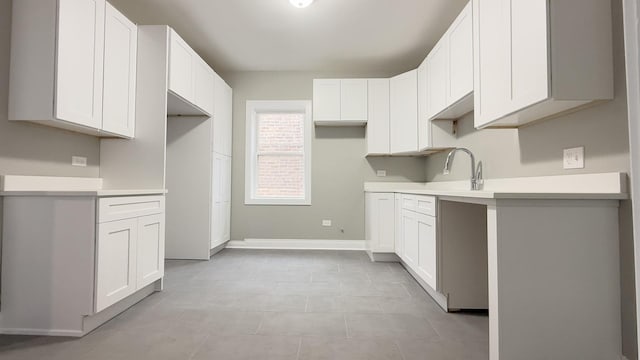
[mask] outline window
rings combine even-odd
[[[245,186],[245,204],[284,205],[310,205],[311,141],[311,101],[247,101],[246,153]]]

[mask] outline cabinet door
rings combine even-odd
[[[473,21],[472,4],[469,3],[454,22],[451,26],[446,36],[449,44],[448,49],[449,53],[448,58],[449,65],[448,72],[449,83],[447,101],[447,107],[460,100],[473,91]]]
[[[224,201],[223,197],[224,181],[225,177],[223,171],[225,167],[224,162],[224,156],[214,152],[213,157],[212,193],[211,228],[211,248],[212,248],[222,243],[224,235]]]
[[[313,113],[314,121],[323,121],[340,120],[341,116],[341,85],[339,79],[313,79]]]
[[[195,104],[209,114],[213,116],[214,112],[214,96],[215,76],[213,70],[202,60],[196,57],[194,68],[194,98]]]
[[[390,87],[389,79],[370,79],[368,82],[368,120],[366,129],[367,135],[367,154],[390,154],[390,110],[389,97]]]
[[[394,226],[395,220],[395,215],[394,211],[395,207],[394,193],[373,193],[372,198],[373,206],[371,210],[373,211],[371,220],[372,220],[373,229],[372,236],[372,250],[375,252],[395,252],[395,230]]]
[[[510,0],[473,0],[474,54],[474,122],[476,127],[480,127],[506,114],[509,108],[511,100],[511,64],[510,15],[511,9]]]
[[[103,113],[102,129],[108,132],[133,138],[135,127],[136,76],[137,40],[137,26],[107,2],[106,8],[105,27],[104,74]]]
[[[194,104],[194,84],[193,80],[194,74],[194,56],[193,51],[189,46],[175,31],[171,31],[170,40],[169,75],[169,90]]]
[[[230,240],[231,214],[231,197],[232,175],[232,157],[228,156],[225,156],[224,186],[223,201],[224,228],[223,235],[223,240],[226,241]]]
[[[367,119],[368,106],[367,81],[366,79],[341,79],[340,98],[340,120],[347,121],[366,121]]]
[[[418,150],[418,138],[417,134],[418,130],[417,97],[417,70],[413,70],[390,79],[390,103],[391,153],[413,152]]]
[[[221,77],[214,73],[215,79],[215,91],[214,95],[215,99],[214,110],[214,125],[213,146],[215,151],[220,154],[231,156],[232,148],[232,90]]]
[[[102,123],[103,67],[105,14],[105,0],[59,0],[57,42],[55,117],[62,120],[100,130]]]
[[[418,148],[422,150],[431,146],[431,129],[428,108],[428,92],[427,59],[425,59],[417,69],[417,94],[418,98],[417,102],[418,106]]]
[[[164,274],[164,250],[165,228],[164,214],[157,214],[138,218],[137,265],[137,284],[136,289],[140,289],[148,285],[161,278]]]
[[[233,110],[233,91],[231,87],[224,83],[225,94],[224,103],[225,104],[224,111],[224,120],[225,118],[224,136],[225,140],[224,145],[223,154],[228,156],[232,156],[233,124]]]
[[[138,220],[134,218],[98,224],[96,267],[96,313],[136,292],[136,256],[138,232]]]
[[[508,112],[518,111],[550,97],[549,71],[548,30],[548,10],[549,2],[545,0],[531,0],[527,1],[511,1],[510,21],[511,31],[511,82],[511,103]]]
[[[428,55],[427,60],[427,98],[427,111],[430,118],[446,109],[448,102],[448,90],[449,92],[448,81],[449,77],[448,74],[449,70],[448,61],[448,42],[446,37],[440,40]]]
[[[395,251],[398,256],[402,259],[404,259],[404,240],[402,230],[403,229],[402,218],[401,195],[396,193],[394,196],[394,218],[395,216],[394,227]]]
[[[435,218],[431,216],[421,214],[417,214],[417,229],[418,245],[419,251],[417,272],[422,279],[431,287],[436,291],[437,280],[436,276],[437,262],[437,255]]]
[[[402,210],[402,225],[403,251],[403,259],[406,264],[415,271],[417,271],[419,260],[419,226],[417,217],[417,213],[407,210]]]

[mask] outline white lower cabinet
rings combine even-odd
[[[402,229],[400,234],[403,245],[402,260],[427,284],[433,289],[437,291],[437,270],[438,266],[437,257],[436,218],[436,198],[432,196],[414,195],[401,194],[400,199],[402,209],[401,212],[401,223]]]
[[[144,287],[152,283],[164,275],[164,243],[165,231],[164,216],[160,214],[145,216],[138,219],[138,223],[137,270],[137,287]]]
[[[366,225],[365,235],[367,243],[367,250],[373,253],[379,252],[386,253],[393,253],[395,250],[395,231],[394,220],[395,214],[394,193],[367,193],[365,197]]]
[[[98,218],[96,249],[95,289],[95,312],[99,312],[163,277],[164,271],[164,236],[165,232],[164,217],[164,196],[142,196],[138,197],[104,198],[98,199]]]
[[[437,273],[437,260],[436,251],[437,253],[435,217],[422,214],[418,214],[417,218],[418,258],[417,272],[428,285],[435,289],[437,284],[436,271]]]
[[[96,313],[134,293],[136,289],[136,256],[138,232],[138,219],[128,219],[99,224],[98,230],[96,274]]]

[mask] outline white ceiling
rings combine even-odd
[[[305,71],[378,73],[395,74],[414,68],[419,64],[468,1],[464,0],[318,0],[307,9],[297,9],[290,5],[288,0],[109,0],[119,9],[138,24],[169,24],[217,71]]]

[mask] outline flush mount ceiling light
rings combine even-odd
[[[298,8],[305,8],[312,4],[314,0],[289,0],[292,5]]]

